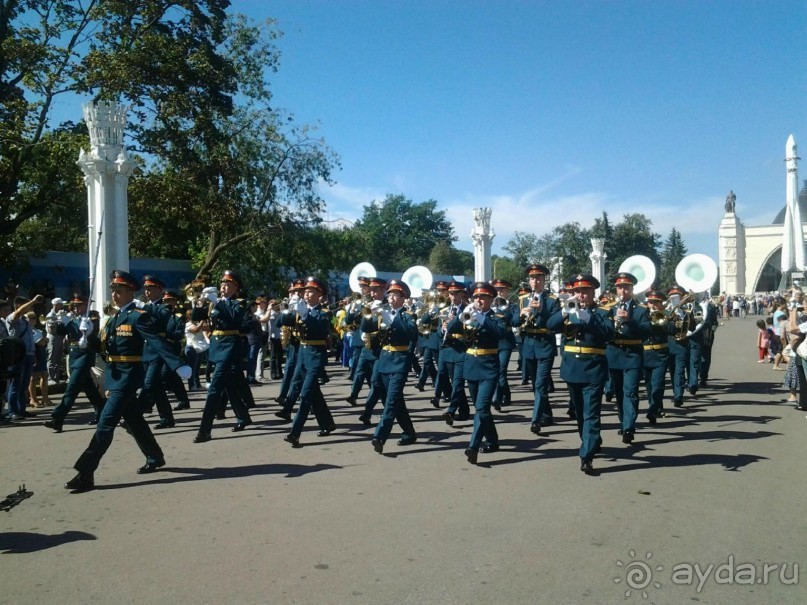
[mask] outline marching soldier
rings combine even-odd
[[[440,416],[449,426],[453,426],[454,420],[463,421],[470,419],[470,409],[466,395],[463,368],[467,346],[465,341],[461,322],[457,321],[467,304],[467,290],[464,285],[453,280],[448,287],[448,292],[451,304],[448,308],[447,315],[443,323],[443,340],[439,357],[438,373],[443,374],[450,379],[451,387],[451,397],[448,409]]]
[[[529,294],[520,297],[521,315],[522,354],[528,379],[532,382],[534,390],[534,399],[530,430],[538,435],[543,427],[553,424],[554,420],[549,398],[550,375],[557,352],[557,345],[555,334],[547,326],[548,319],[560,310],[557,297],[550,294],[545,288],[546,279],[549,273],[548,268],[540,264],[532,264],[527,270],[531,290]]]
[[[69,379],[60,403],[52,412],[51,419],[44,422],[45,426],[61,434],[65,418],[74,404],[79,393],[83,391],[95,410],[95,424],[104,405],[104,399],[93,381],[91,372],[96,362],[96,355],[100,349],[99,328],[98,316],[94,317],[89,325],[86,319],[88,300],[85,296],[75,295],[70,302],[74,317],[64,325],[65,329],[70,371]],[[88,329],[82,331],[82,326]]]
[[[562,358],[559,375],[567,384],[574,409],[581,442],[579,453],[581,461],[581,470],[587,474],[594,474],[592,460],[601,447],[600,423],[603,388],[608,372],[608,363],[606,359],[606,343],[613,335],[613,326],[604,311],[597,309],[594,292],[599,286],[598,280],[589,274],[578,274],[572,281],[572,289],[575,293],[546,323],[550,330],[563,333]]]
[[[85,491],[94,488],[94,473],[112,441],[115,428],[122,418],[146,458],[146,464],[136,471],[141,474],[153,473],[166,464],[163,453],[143,416],[143,411],[137,401],[137,390],[143,386],[145,369],[142,361],[145,342],[149,342],[155,353],[184,380],[190,377],[191,369],[175,356],[155,328],[151,316],[134,305],[134,298],[140,284],[128,272],[112,271],[110,287],[113,301],[119,310],[106,324],[102,336],[103,348],[108,359],[104,382],[109,394],[90,444],[74,465],[77,475],[65,484],[65,488],[76,491]],[[89,332],[88,319],[84,326]]]
[[[438,332],[440,323],[439,310],[435,304],[430,308],[424,308],[417,322],[419,329],[419,342],[422,352],[422,367],[416,386],[418,391],[424,391],[427,380],[431,378],[432,384],[436,389],[437,377],[437,367],[439,362],[440,337]]]
[[[330,412],[322,394],[319,381],[322,369],[327,361],[327,339],[331,326],[330,320],[319,301],[328,292],[325,283],[314,277],[308,277],[305,282],[303,300],[298,305],[298,312],[294,316],[290,313],[283,316],[282,321],[287,327],[297,322],[300,337],[299,366],[298,370],[303,373],[304,379],[300,394],[300,404],[290,432],[284,439],[294,447],[300,447],[299,439],[311,409],[314,409],[320,428],[317,436],[322,437],[331,434],[336,427]]]
[[[363,383],[367,380],[370,386],[365,402],[364,410],[358,419],[368,427],[371,423],[372,412],[379,399],[379,395],[375,387],[374,374],[374,368],[380,354],[381,348],[377,333],[367,333],[362,330],[361,338],[364,342],[364,346],[360,354],[359,365],[354,376],[351,394],[346,400],[352,405],[356,405],[356,399]],[[387,285],[386,280],[376,277],[371,277],[369,287],[372,300],[369,306],[370,310],[375,310],[386,304],[385,291]],[[366,313],[366,305],[360,313]]]
[[[509,301],[511,285],[507,280],[495,279],[492,284],[497,294],[504,302],[500,307],[494,310],[495,315],[505,328],[502,338],[498,345],[499,367],[499,375],[493,407],[498,411],[511,403],[511,392],[508,380],[508,371],[511,355],[516,346],[515,334],[512,329],[521,325],[521,318],[518,305]]]
[[[139,399],[139,403],[145,413],[150,412],[156,404],[160,419],[154,426],[155,429],[173,428],[175,424],[172,409],[166,394],[166,390],[161,378],[163,363],[155,348],[147,341],[145,345],[143,356],[143,362],[145,366],[145,380]],[[142,309],[151,315],[154,326],[161,338],[165,339],[167,326],[172,314],[170,310],[163,304],[162,297],[166,285],[160,279],[152,275],[146,275],[143,279],[143,287],[148,301]]]
[[[170,312],[170,316],[166,326],[166,339],[172,351],[179,357],[181,356],[185,321],[183,314],[176,312],[178,297],[175,292],[165,291],[162,296],[162,302]],[[189,409],[190,405],[189,399],[185,385],[175,372],[171,372],[166,365],[162,364],[160,379],[167,389],[174,393],[178,404],[172,409],[175,411]],[[154,428],[162,428],[158,426]]]
[[[614,340],[608,343],[607,358],[610,377],[616,399],[618,416],[621,424],[622,443],[629,444],[634,440],[639,401],[638,389],[643,372],[643,342],[652,332],[647,307],[638,303],[633,296],[633,289],[638,280],[631,273],[619,272],[615,279],[616,301],[611,305],[604,308],[614,323]]]
[[[475,409],[474,424],[469,446],[465,451],[466,459],[472,464],[476,464],[479,451],[486,453],[499,451],[499,440],[491,412],[491,406],[499,379],[499,356],[498,347],[504,335],[506,327],[496,316],[491,309],[491,304],[496,295],[496,288],[485,282],[477,282],[473,287],[474,305],[466,308],[467,320],[454,319],[454,323],[460,323],[468,347],[466,351],[463,371]]]
[[[447,371],[445,365],[441,362],[440,353],[444,339],[444,332],[443,328],[448,311],[448,305],[443,309],[438,311],[437,318],[438,319],[436,337],[438,347],[435,359],[437,372],[434,382],[434,396],[429,400],[433,407],[438,408],[441,400],[448,402],[450,401],[452,392],[451,385],[451,377]],[[450,298],[448,294],[448,283],[442,280],[436,282],[435,287],[438,296],[448,301]]]
[[[211,294],[209,299],[212,304],[210,312],[211,334],[208,361],[215,364],[209,385],[200,427],[193,443],[204,443],[210,441],[214,419],[221,407],[225,390],[238,423],[231,429],[234,433],[242,431],[253,422],[242,398],[242,393],[249,390],[245,374],[244,361],[246,353],[244,336],[250,329],[251,318],[248,311],[236,299],[243,286],[241,279],[233,270],[225,270],[221,279],[220,286],[221,297]]]
[[[414,318],[403,309],[404,300],[410,296],[410,288],[405,282],[398,280],[390,280],[387,290],[388,307],[381,307],[374,316],[363,317],[361,324],[363,332],[378,339],[381,346],[378,360],[375,364],[373,374],[374,386],[384,402],[384,410],[380,421],[375,431],[372,445],[376,452],[381,454],[392,429],[393,421],[397,421],[402,431],[402,436],[398,441],[398,445],[409,445],[415,443],[417,439],[415,430],[406,407],[403,391],[410,368],[409,348],[412,342],[416,341],[418,332]]]
[[[361,299],[355,304],[349,305],[345,310],[345,324],[350,327],[353,333],[351,345],[350,369],[348,379],[352,382],[359,364],[359,359],[361,352],[364,347],[361,330],[359,326],[361,319],[361,314],[363,303],[370,300],[370,279],[365,276],[359,276],[357,279],[361,292]]]
[[[671,376],[673,395],[673,403],[674,407],[682,407],[687,381],[686,376],[690,363],[690,350],[688,339],[685,334],[676,334],[668,335],[668,342],[670,355],[669,360],[669,369]],[[682,297],[686,295],[686,291],[679,286],[675,285],[668,290],[668,297],[672,298],[673,296]],[[680,316],[685,312],[679,308],[672,312]]]
[[[703,387],[707,385],[711,363],[712,349],[715,336],[715,332],[719,324],[717,316],[717,308],[713,303],[707,292],[705,298],[701,304],[703,316],[702,326],[700,330],[701,336],[701,365],[699,375],[699,386]]]
[[[651,334],[643,341],[643,357],[644,377],[649,403],[649,408],[646,418],[651,425],[655,425],[658,418],[664,417],[663,402],[665,386],[665,380],[670,357],[668,340],[669,324],[659,325],[651,322],[652,328]],[[646,295],[647,305],[650,313],[663,313],[663,304],[666,298],[663,292],[656,290],[649,290]]]
[[[279,395],[274,400],[284,407],[274,415],[288,421],[291,420],[291,412],[296,395],[293,400],[289,397],[289,393],[292,389],[292,384],[295,376],[299,352],[299,339],[294,325],[283,325],[283,316],[297,306],[302,298],[304,287],[304,280],[300,279],[292,281],[288,291],[288,310],[282,312],[277,319],[281,332],[281,344],[285,350],[286,364],[284,370]],[[298,393],[302,383],[302,378],[300,377],[296,392]],[[291,399],[290,405],[287,405],[287,399]]]

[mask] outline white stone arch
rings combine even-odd
[[[773,247],[773,249],[766,255],[757,269],[752,282],[753,286],[750,291],[751,293],[761,291],[760,282],[766,267],[771,264],[778,273],[778,277],[773,280],[770,288],[764,288],[765,291],[774,290],[778,287],[778,283],[781,276],[780,262],[773,262],[772,259],[779,253],[781,259],[782,243]]]

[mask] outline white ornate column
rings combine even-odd
[[[719,269],[720,291],[732,294],[745,294],[745,248],[744,227],[735,212],[735,205],[736,197],[731,191],[726,200],[725,213],[719,227]]]
[[[92,308],[100,311],[109,300],[107,282],[110,272],[115,269],[129,271],[128,212],[128,181],[136,163],[129,159],[123,146],[123,135],[126,122],[126,107],[117,103],[102,102],[83,105],[84,118],[89,130],[91,147],[89,153],[82,149],[77,163],[85,174],[84,180],[88,194],[88,218],[89,266],[90,278],[95,268],[96,284],[91,284]]]
[[[604,238],[591,238],[592,252],[588,255],[591,261],[592,271],[592,275],[598,280],[601,285],[602,286],[595,291],[597,296],[599,296],[605,279],[605,261],[607,258],[607,253],[604,252]]]
[[[491,245],[495,234],[491,228],[490,221],[492,210],[491,208],[477,208],[473,210],[474,214],[474,228],[471,234],[471,237],[474,243],[474,250],[475,268],[474,277],[475,281],[489,281],[491,277]]]

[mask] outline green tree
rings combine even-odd
[[[616,225],[613,230],[612,242],[606,242],[606,251],[609,256],[609,264],[607,272],[607,283],[612,284],[619,267],[626,258],[635,255],[643,255],[649,257],[658,268],[660,261],[658,250],[660,245],[660,236],[651,230],[652,221],[639,212],[624,215],[623,221]]]
[[[271,93],[266,76],[277,69],[279,54],[273,43],[280,34],[271,21],[259,27],[238,14],[227,15],[230,0],[89,0],[82,4],[65,0],[19,0],[0,3],[0,234],[8,236],[52,204],[51,195],[25,173],[39,146],[49,143],[47,135],[55,99],[66,93],[76,93],[96,99],[122,101],[130,107],[127,133],[142,161],[142,182],[133,186],[130,233],[137,233],[132,252],[167,252],[181,257],[180,243],[184,241],[201,273],[209,271],[241,246],[318,221],[324,203],[318,193],[318,184],[329,183],[339,160],[311,127],[295,124],[293,116],[270,108]],[[66,165],[80,175],[73,159]],[[172,240],[162,235],[172,231]]]
[[[456,242],[453,228],[445,215],[445,211],[435,209],[438,203],[434,200],[429,200],[416,204],[403,195],[388,194],[383,201],[375,201],[364,207],[362,218],[356,222],[355,228],[366,244],[367,258],[362,259],[370,262],[380,271],[403,271],[410,266],[428,263],[433,248],[440,242]]]
[[[435,245],[430,254],[427,266],[434,273],[453,275],[466,275],[473,272],[473,254],[467,251],[458,249],[453,246],[447,241],[440,241]]]
[[[665,290],[676,284],[675,271],[678,264],[687,254],[687,248],[679,231],[673,227],[664,243],[661,255],[661,262],[660,269],[656,282]]]
[[[526,281],[525,267],[514,262],[509,257],[498,257],[494,256],[492,259],[493,267],[492,277],[505,280],[512,284],[515,291],[521,282]]]
[[[17,191],[16,197],[19,204],[35,205],[39,208],[37,212],[18,226],[15,232],[5,240],[9,246],[0,255],[23,269],[27,254],[42,255],[46,250],[67,251],[86,250],[87,232],[86,188],[80,172],[76,170],[75,161],[81,147],[87,140],[87,131],[84,124],[66,123],[41,137],[41,143],[31,150],[30,159],[21,169],[21,184]]]
[[[532,262],[538,259],[544,252],[545,247],[540,241],[539,237],[532,233],[516,231],[510,241],[503,246],[503,250],[509,253],[511,261],[520,267],[526,267]]]

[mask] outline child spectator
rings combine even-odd
[[[781,360],[782,346],[780,337],[776,333],[773,327],[773,318],[769,316],[765,321],[768,334],[769,343],[768,352],[769,362],[774,364],[774,370]]]
[[[759,359],[758,358],[758,363],[765,363],[765,357],[767,356],[770,343],[770,335],[764,320],[761,319],[756,322],[758,329],[758,334],[757,343]]]

